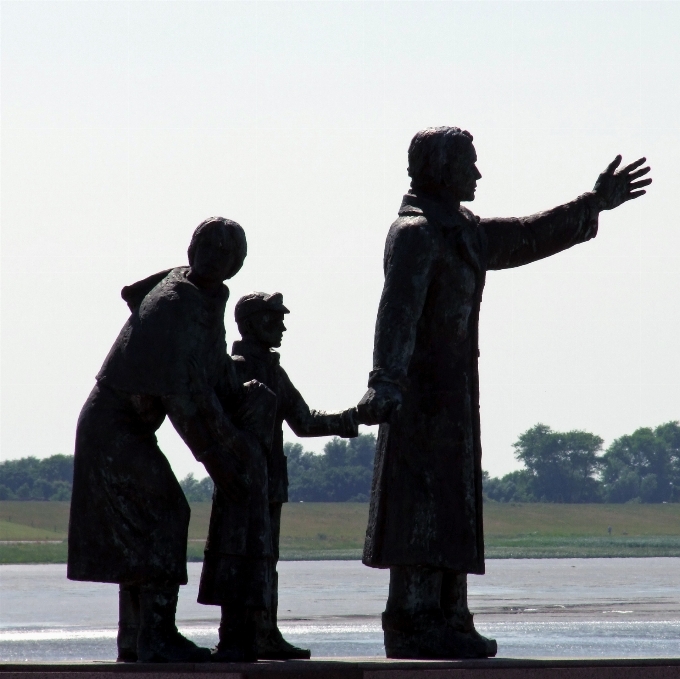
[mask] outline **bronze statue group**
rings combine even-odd
[[[235,317],[241,337],[228,354],[223,320],[229,291],[224,282],[240,271],[246,256],[246,236],[240,224],[217,216],[197,226],[188,249],[188,265],[163,271],[122,289],[131,313],[104,362],[78,420],[68,548],[68,578],[119,584],[118,660],[122,662],[239,662],[263,659],[306,659],[311,653],[285,642],[277,626],[279,536],[282,505],[287,501],[287,474],[281,425],[285,420],[297,436],[357,436],[359,424],[380,424],[363,561],[366,566],[390,569],[389,597],[382,617],[386,654],[392,658],[462,658],[495,656],[497,643],[477,633],[467,603],[467,573],[484,574],[478,362],[478,320],[486,271],[514,267],[539,260],[596,237],[599,213],[644,194],[649,170],[641,159],[619,170],[619,155],[599,177],[592,191],[552,210],[517,219],[481,219],[460,204],[474,199],[479,174],[472,135],[455,127],[428,128],[414,135],[407,156],[411,186],[387,235],[384,259],[385,282],[377,313],[372,369],[365,394],[356,407],[332,413],[310,409],[278,361],[287,312],[281,293],[250,293],[236,302]],[[221,606],[219,642],[214,650],[199,647],[178,632],[175,622],[179,586],[187,583],[186,555],[190,508],[155,436],[166,416],[214,481],[215,490],[198,597],[199,604]]]

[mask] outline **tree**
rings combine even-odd
[[[500,502],[534,502],[536,500],[530,488],[532,480],[531,476],[527,470],[520,470],[509,473],[501,478],[490,478],[487,472],[483,472],[483,493],[486,498]]]
[[[606,501],[617,503],[637,500],[651,503],[669,501],[680,501],[680,422],[672,421],[654,428],[639,428],[631,434],[616,439],[609,447],[602,459],[603,463],[602,477]]]
[[[598,456],[604,442],[599,436],[583,431],[555,432],[545,425],[538,424],[522,434],[514,445],[515,457],[525,464],[530,480],[529,488],[534,497],[541,501],[573,503],[599,501],[601,497],[599,483],[595,476],[601,467],[601,460]]]
[[[326,502],[365,502],[369,501],[376,441],[374,435],[368,434],[347,440],[335,437],[325,445],[323,454],[318,455],[304,450],[300,444],[284,443],[284,450],[288,459],[289,495],[291,501]]]
[[[59,455],[55,455],[41,460],[32,456],[15,460],[11,460],[0,463],[0,499],[39,500],[70,500],[73,474],[73,456]]]
[[[190,473],[179,483],[188,502],[206,502],[212,500],[214,485],[210,477],[206,477],[200,480],[195,479],[194,475]]]

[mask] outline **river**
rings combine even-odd
[[[629,559],[584,559],[488,560],[486,575],[469,577],[469,601],[479,631],[498,640],[498,657],[677,657],[680,653],[680,558]],[[105,584],[69,582],[65,576],[65,565],[0,565],[0,660],[4,662],[114,660],[117,617],[117,586]],[[384,657],[380,619],[387,593],[389,572],[366,568],[357,561],[301,561],[280,563],[280,627],[289,641],[312,649],[313,657]],[[201,564],[190,563],[188,586],[181,588],[177,619],[180,630],[199,644],[210,646],[216,644],[219,608],[195,603]]]

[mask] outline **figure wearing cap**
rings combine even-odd
[[[280,347],[285,330],[284,317],[290,311],[284,306],[282,293],[267,294],[255,292],[240,298],[235,307],[235,317],[242,339],[233,343],[232,356],[237,375],[242,382],[257,380],[271,389],[277,396],[276,414],[271,449],[267,461],[268,469],[269,519],[271,529],[273,558],[269,604],[266,611],[254,611],[256,656],[261,659],[279,659],[310,658],[310,651],[290,645],[282,636],[277,624],[278,590],[278,575],[275,568],[279,553],[280,523],[282,504],[288,501],[288,483],[286,459],[284,454],[282,425],[285,420],[298,437],[311,437],[335,435],[346,438],[358,436],[358,426],[355,408],[337,412],[311,410],[280,364],[280,355],[273,349]],[[229,581],[216,578],[211,586],[215,589],[229,589],[234,585]],[[220,636],[226,640],[230,632],[225,628]],[[210,568],[208,552],[204,569]]]

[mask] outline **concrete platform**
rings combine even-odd
[[[498,659],[455,661],[398,661],[377,659],[348,659],[277,662],[273,661],[242,664],[127,664],[105,663],[57,664],[0,664],[0,679],[132,679],[131,675],[145,675],[141,679],[269,679],[380,679],[680,679],[680,658],[666,659]]]

